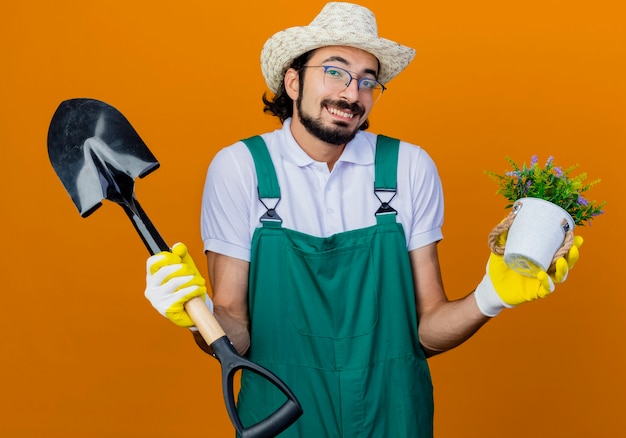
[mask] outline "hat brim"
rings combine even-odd
[[[261,53],[261,69],[267,85],[272,92],[277,93],[285,73],[295,58],[307,52],[321,47],[332,46],[345,46],[354,47],[369,52],[377,58],[380,64],[378,79],[381,83],[386,84],[399,74],[413,59],[415,55],[415,50],[384,38],[358,34],[348,31],[331,31],[327,29],[315,26],[298,26],[281,31],[273,35],[265,44]]]

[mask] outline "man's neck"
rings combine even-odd
[[[337,145],[328,143],[321,140],[307,131],[303,125],[292,121],[290,129],[294,138],[303,151],[313,159],[319,162],[325,162],[328,166],[330,172],[345,148],[345,145]]]

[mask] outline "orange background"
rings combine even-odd
[[[122,437],[233,436],[222,401],[218,362],[198,351],[188,334],[158,315],[143,297],[146,251],[121,209],[108,202],[92,217],[81,219],[51,167],[46,152],[47,127],[61,100],[89,96],[112,104],[127,116],[163,166],[136,186],[137,197],[168,242],[186,241],[205,273],[199,230],[200,198],[206,167],[217,150],[241,138],[276,128],[279,123],[262,113],[260,97],[265,90],[257,59],[266,37],[282,28],[309,23],[321,8],[323,1],[139,1],[43,0],[6,3],[2,8],[0,93],[1,213],[3,226],[1,327],[2,333],[0,435],[10,437]],[[417,49],[417,59],[392,83],[372,114],[372,131],[397,136],[426,148],[438,164],[446,195],[445,239],[440,246],[445,285],[451,298],[463,297],[480,281],[488,253],[485,236],[507,212],[484,170],[506,171],[505,154],[523,162],[536,153],[542,161],[552,154],[562,166],[575,164],[602,183],[590,192],[591,198],[608,200],[606,214],[579,232],[586,240],[578,267],[551,298],[504,312],[462,347],[430,360],[435,387],[437,437],[602,437],[622,434],[626,384],[624,260],[624,166],[626,135],[626,32],[623,1],[541,0],[506,2],[492,0],[420,2],[363,0],[377,14],[380,34]]]

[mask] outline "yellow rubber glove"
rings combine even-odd
[[[565,281],[567,277],[568,272],[574,267],[579,258],[579,249],[583,243],[583,238],[580,236],[575,236],[572,246],[567,255],[558,259],[555,265],[556,269],[555,272],[550,275],[555,284],[561,283]]]
[[[544,271],[539,271],[534,278],[519,274],[508,267],[501,256],[491,253],[487,264],[485,276],[474,292],[475,298],[479,308],[484,315],[492,317],[497,315],[504,307],[511,308],[523,303],[546,297],[554,291],[554,284],[565,282],[568,272],[572,269],[579,258],[579,249],[583,241],[580,236],[576,236],[573,244],[567,255],[558,259],[556,263],[556,271],[550,275]],[[506,232],[499,238],[506,239]]]
[[[147,270],[145,295],[157,311],[178,326],[191,328],[195,325],[184,308],[184,304],[195,297],[201,297],[212,311],[212,303],[207,293],[206,282],[198,270],[185,245],[177,242],[173,247],[171,252],[165,251],[152,256],[147,261]]]

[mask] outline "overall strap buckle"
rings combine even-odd
[[[376,143],[375,164],[374,194],[381,204],[375,214],[377,218],[390,215],[397,215],[397,211],[389,204],[396,197],[397,179],[397,168],[400,140],[382,135],[378,135]]]
[[[381,205],[378,209],[375,214],[376,216],[383,215],[392,214],[397,215],[397,211],[392,207],[391,207],[390,203],[395,197],[397,193],[395,189],[375,189],[374,193],[377,198],[381,203]],[[379,194],[389,199],[383,200]],[[388,194],[391,193],[391,196]]]
[[[265,223],[265,222],[282,223],[282,219],[275,210],[281,199],[282,198],[268,198],[271,199],[276,199],[276,201],[272,207],[268,207],[268,206],[263,200],[259,194],[259,200],[266,210],[265,214],[261,215],[260,222]]]
[[[257,186],[258,198],[267,211],[261,216],[260,221],[265,225],[278,225],[282,224],[282,220],[276,211],[276,207],[281,199],[281,195],[277,177],[269,152],[265,143],[261,136],[255,136],[242,140],[249,150],[254,161],[258,184]],[[270,208],[263,200],[277,200]]]

